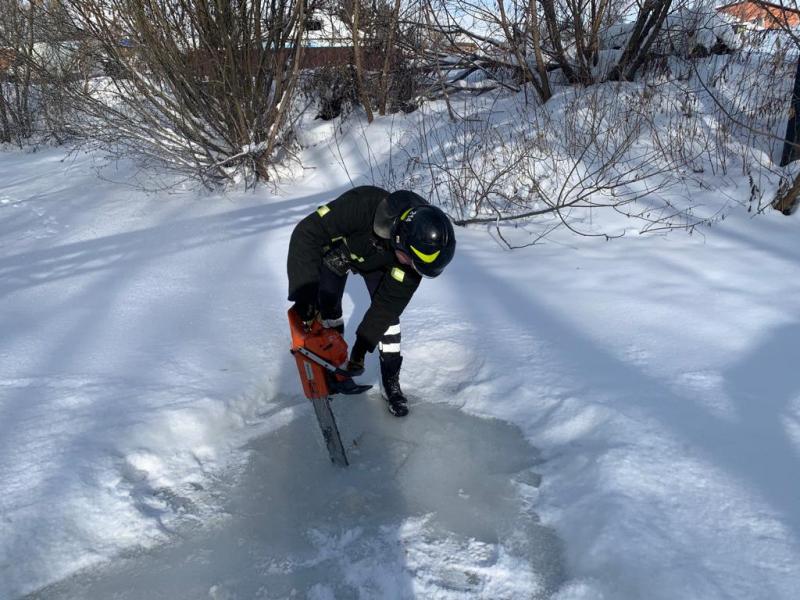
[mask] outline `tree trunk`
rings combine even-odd
[[[792,183],[788,188],[779,190],[775,199],[772,204],[773,208],[780,211],[785,215],[790,215],[795,211],[798,205],[798,199],[800,196],[800,173],[794,179]]]
[[[509,40],[520,70],[523,75],[525,81],[530,81],[536,90],[540,98],[544,98],[544,90],[540,83],[531,71],[524,54],[525,46],[527,43],[527,35],[521,39],[516,38],[513,34],[505,10],[504,0],[498,0],[497,4],[500,14],[500,23],[507,40]]]
[[[577,62],[578,76],[580,81],[585,84],[591,83],[592,79],[590,64],[589,53],[587,46],[586,33],[584,29],[582,13],[583,5],[582,7],[579,0],[568,0],[567,4],[572,16],[572,23],[574,30],[575,51]]]
[[[0,143],[7,143],[11,141],[10,128],[10,124],[7,111],[4,91],[0,89]],[[4,84],[3,78],[0,78],[0,87]]]
[[[549,84],[549,77],[542,51],[541,42],[541,38],[539,30],[539,24],[537,0],[529,0],[529,25],[531,40],[542,90],[541,95],[541,102],[547,102],[553,94]]]
[[[798,158],[798,149],[797,144],[800,139],[800,60],[798,60],[795,73],[795,77],[791,101],[791,110],[787,125],[784,145],[781,159],[780,166],[785,166]]]
[[[671,0],[646,0],[640,11],[624,51],[617,64],[609,75],[608,80],[631,80],[643,63],[650,48],[658,34],[671,6]]]
[[[395,33],[398,27],[401,0],[395,0],[395,4],[390,19],[386,46],[384,54],[384,61],[381,76],[379,114],[382,116],[386,114],[386,109],[388,100],[389,74],[391,59],[394,53]]]
[[[364,85],[364,70],[359,37],[360,13],[360,0],[353,0],[352,30],[352,36],[356,77],[356,82],[360,101],[367,115],[368,124],[373,122],[374,118],[370,101]]]
[[[573,83],[577,83],[578,79],[571,65],[567,59],[565,53],[561,40],[561,36],[554,0],[542,0],[542,5],[547,28],[555,54],[556,59],[564,74],[568,81]]]
[[[669,12],[671,5],[671,0],[664,0],[661,4],[651,20],[648,24],[645,34],[647,36],[636,57],[626,73],[626,79],[630,81],[635,77],[636,73],[641,67],[648,55],[653,43],[659,34]]]

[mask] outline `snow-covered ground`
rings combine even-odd
[[[60,150],[0,153],[0,598],[16,598],[82,572],[35,595],[42,597],[144,597],[168,589],[171,598],[336,597],[631,599],[794,599],[800,586],[800,263],[797,216],[753,215],[729,205],[727,219],[693,235],[629,236],[610,242],[558,233],[538,245],[511,252],[495,241],[492,228],[459,230],[457,256],[442,278],[424,282],[403,318],[404,386],[418,404],[406,422],[387,417],[374,393],[341,408],[347,443],[360,442],[352,471],[342,476],[327,465],[287,349],[285,255],[291,228],[303,215],[357,182],[371,181],[385,145],[366,156],[359,135],[330,146],[328,125],[319,125],[319,144],[306,151],[304,173],[269,192],[212,194],[187,188],[147,195],[126,185],[131,169],[106,167],[99,180],[88,156],[64,160]],[[721,195],[747,200],[749,187],[731,177],[695,200],[713,206]],[[355,277],[344,308],[358,319],[367,297]],[[390,138],[391,117],[371,124],[370,139]],[[363,380],[377,381],[375,357]]]

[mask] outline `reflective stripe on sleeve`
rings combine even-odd
[[[391,269],[391,276],[395,279],[400,282],[404,282],[405,273],[402,269],[395,267]]]
[[[323,205],[318,208],[316,212],[321,217],[323,217],[330,212],[330,208],[326,205]]]
[[[389,326],[385,332],[384,335],[394,335],[399,334],[401,333],[400,326],[399,324],[395,324],[390,326]]]

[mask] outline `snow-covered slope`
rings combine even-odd
[[[562,572],[552,596],[564,599],[793,599],[800,586],[800,379],[796,374],[800,334],[800,259],[797,217],[731,211],[728,217],[700,235],[632,236],[609,242],[557,233],[540,245],[510,252],[494,240],[492,228],[459,230],[455,262],[440,279],[424,282],[403,318],[404,387],[415,398],[449,404],[467,414],[501,419],[521,428],[542,481],[518,503],[561,541],[540,551],[557,553]],[[187,189],[148,195],[95,176],[87,157],[64,161],[59,151],[0,153],[0,362],[0,597],[15,598],[135,547],[148,548],[212,524],[225,530],[229,497],[268,449],[299,443],[289,426],[308,416],[286,348],[285,253],[291,228],[304,214],[354,183],[373,180],[396,123],[386,117],[369,126],[372,155],[367,155],[360,133],[331,144],[327,124],[308,132],[307,170],[293,182],[254,194],[210,195]],[[384,533],[397,539],[402,575],[381,571],[379,561],[341,560],[335,564],[352,593],[367,598],[388,594],[424,597],[520,597],[509,539],[453,541],[427,526],[431,508],[401,512]],[[325,571],[292,569],[298,593],[332,598]],[[450,416],[420,407],[409,419],[438,419],[433,426],[397,435],[440,434],[419,445],[447,443]],[[390,551],[343,535],[317,544],[331,555]],[[465,450],[443,466],[432,460],[416,464],[414,475],[425,478],[476,460]],[[747,183],[730,178],[698,201],[712,205],[719,196],[747,199]],[[326,482],[339,495],[348,490],[310,472],[318,487],[300,484],[306,472],[282,472],[299,492],[324,494]],[[357,531],[359,518],[346,503],[325,522],[344,531]],[[475,581],[440,577],[453,566],[477,565],[487,568]],[[354,279],[344,308],[358,320],[366,295]],[[245,588],[208,585],[208,597],[246,597]],[[257,554],[243,553],[257,574],[276,567]],[[315,540],[313,531],[296,531],[298,539]],[[376,380],[374,358],[364,379]],[[253,518],[270,519],[269,506]],[[490,461],[485,469],[508,469]]]

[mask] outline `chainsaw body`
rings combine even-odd
[[[288,316],[292,339],[291,351],[295,358],[305,396],[312,402],[332,462],[347,467],[348,462],[332,410],[330,404],[331,396],[338,393],[349,394],[357,394],[370,389],[371,385],[360,385],[355,383],[347,372],[339,366],[346,364],[348,357],[348,346],[341,334],[332,329],[323,327],[316,319],[310,326],[306,326],[294,309],[289,309]]]
[[[308,399],[323,398],[333,395],[336,381],[345,378],[339,366],[345,363],[348,357],[348,346],[342,336],[335,330],[323,327],[316,319],[308,330],[295,311],[290,310],[288,314],[292,338],[292,352],[295,358],[305,394]]]

